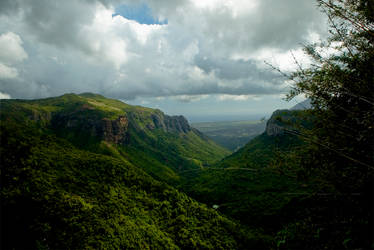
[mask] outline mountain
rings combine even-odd
[[[322,147],[324,153],[330,157],[336,157],[335,153],[319,141],[313,133],[321,121],[317,120],[313,110],[276,110],[268,121],[265,132],[252,140],[241,149],[208,168],[198,171],[197,176],[191,180],[185,187],[186,192],[197,200],[202,201],[235,220],[239,221],[250,228],[259,230],[274,243],[266,247],[269,249],[368,249],[372,246],[373,190],[372,179],[368,180],[362,187],[356,189],[357,182],[350,182],[343,178],[355,176],[356,172],[353,167],[343,175],[336,174],[350,164],[344,157],[340,165],[330,165],[329,158],[325,158],[325,162],[313,154],[318,147]],[[319,164],[329,164],[324,168],[320,168]],[[333,183],[338,182],[341,186]]]
[[[295,151],[302,147],[304,142],[297,136],[287,131],[297,131],[297,124],[309,125],[303,119],[308,114],[303,111],[276,110],[267,122],[265,132],[252,140],[241,149],[210,167],[199,172],[197,177],[190,181],[186,188],[187,193],[198,200],[204,201],[211,206],[216,205],[219,211],[249,226],[262,228],[269,233],[279,228],[289,219],[290,215],[280,215],[285,207],[292,201],[302,196],[311,189],[309,184],[298,180],[292,171],[288,171],[279,165],[285,165],[290,169],[297,165],[292,157]]]
[[[312,108],[311,101],[310,99],[307,99],[297,104],[290,109],[291,110],[303,110],[310,109]]]
[[[69,94],[58,97],[36,100],[0,100],[0,118],[1,236],[2,249],[148,249],[152,248],[185,249],[347,249],[352,245],[369,245],[372,191],[371,185],[357,191],[342,192],[333,184],[336,178],[334,171],[318,168],[321,160],[312,153],[318,142],[308,130],[313,127],[313,132],[319,124],[313,114],[313,110],[277,110],[267,122],[265,132],[255,138],[231,155],[188,124],[183,116],[167,116],[159,110],[130,105],[98,95],[87,93],[81,95]],[[326,154],[335,153],[327,150]]]
[[[146,172],[157,179],[175,185],[179,183],[183,177],[179,173],[187,170],[199,168],[219,160],[228,155],[229,151],[219,146],[195,129],[191,127],[183,116],[168,116],[159,110],[129,105],[117,100],[109,99],[97,94],[85,93],[80,95],[72,94],[66,94],[59,97],[36,100],[1,100],[1,119],[12,119],[25,123],[34,122],[42,129],[67,140],[80,149],[87,150],[94,153],[104,154],[128,161],[143,168]]]
[[[1,170],[2,238],[2,249],[107,249],[111,248],[124,249],[147,249],[151,248],[182,249],[206,248],[211,249],[227,249],[264,248],[264,239],[256,230],[249,230],[224,217],[214,210],[194,200],[165,183],[155,179],[152,175],[161,179],[177,176],[177,169],[170,167],[178,160],[182,169],[197,169],[206,156],[208,162],[216,159],[226,152],[189,126],[183,117],[169,117],[157,110],[135,107],[97,95],[89,94],[78,95],[70,94],[59,97],[37,100],[1,100],[0,105]],[[138,164],[155,163],[151,166]],[[138,156],[149,158],[137,160]],[[162,162],[165,156],[168,162]],[[145,143],[155,143],[149,146]]]

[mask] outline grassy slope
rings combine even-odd
[[[1,172],[2,226],[4,230],[2,234],[2,247],[6,249],[12,248],[19,249],[31,248],[46,249],[103,249],[116,248],[123,249],[136,248],[140,249],[155,248],[175,249],[182,248],[242,248],[247,244],[259,246],[252,233],[246,232],[236,224],[221,216],[217,212],[202,205],[167,185],[157,181],[130,163],[116,158],[80,150],[65,140],[43,132],[31,123],[26,125],[7,120],[1,120]]]
[[[298,193],[303,192],[303,187],[295,179],[280,173],[274,166],[274,161],[278,155],[282,155],[287,149],[282,148],[280,142],[286,143],[286,139],[290,143],[294,143],[293,139],[283,137],[271,138],[264,134],[254,139],[242,149],[209,169],[199,172],[199,176],[185,186],[189,193],[198,200],[202,200],[211,205],[216,204],[220,206],[218,210],[244,223],[252,226],[265,227],[276,227],[279,222],[275,219],[280,209],[290,201],[294,196],[290,193]]]
[[[194,129],[187,133],[168,133],[158,129],[150,129],[148,125],[152,122],[152,114],[159,114],[163,115],[161,111],[139,106],[131,106],[120,101],[89,93],[79,95],[67,94],[59,97],[28,101],[22,100],[1,100],[2,117],[10,117],[19,121],[26,122],[36,120],[41,128],[50,128],[50,132],[57,133],[58,137],[66,138],[77,147],[97,153],[104,153],[122,159],[126,159],[143,169],[157,179],[176,185],[180,182],[181,176],[179,172],[189,169],[195,169],[219,160],[230,153],[229,151],[217,145]],[[127,115],[129,119],[129,142],[124,145],[112,145],[104,143],[91,135],[85,128],[85,124],[89,121],[99,121],[105,117],[114,120],[121,115]],[[55,128],[51,122],[57,115],[77,118],[80,123],[77,129]]]
[[[280,218],[279,216],[283,208],[293,200],[303,196],[303,193],[309,192],[310,187],[302,182],[298,182],[295,176],[289,176],[277,167],[280,165],[288,165],[291,169],[293,164],[290,160],[291,152],[298,149],[303,143],[296,137],[288,134],[274,136],[270,136],[264,133],[251,141],[241,149],[209,168],[202,171],[197,172],[198,176],[185,185],[187,192],[197,199],[202,200],[211,205],[216,204],[220,206],[218,210],[250,226],[261,227],[271,231],[275,230],[281,226],[288,218]]]

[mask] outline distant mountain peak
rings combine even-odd
[[[297,104],[291,108],[289,109],[292,110],[303,110],[310,109],[312,108],[311,101],[310,99],[307,99]]]

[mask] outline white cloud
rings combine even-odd
[[[251,59],[255,60],[259,62],[259,66],[265,68],[270,68],[269,66],[264,64],[264,61],[269,64],[275,67],[280,69],[281,71],[288,72],[296,70],[299,66],[306,67],[310,65],[311,61],[308,56],[307,57],[301,47],[295,50],[289,51],[282,51],[278,49],[272,48],[265,48],[260,50],[259,50],[250,55],[245,55],[242,57],[239,55],[234,55],[233,58],[239,59],[244,59],[248,60]]]
[[[195,7],[199,9],[203,9],[211,11],[223,10],[225,9],[231,12],[233,18],[234,17],[235,18],[239,16],[254,12],[258,6],[259,4],[258,0],[249,0],[251,1],[245,0],[203,0],[205,1],[199,0],[191,0],[191,1]]]
[[[0,79],[13,79],[18,77],[19,75],[17,68],[15,66],[19,63],[23,61],[29,57],[22,46],[23,43],[19,35],[12,32],[7,32],[0,35]]]
[[[10,65],[15,63],[20,62],[28,58],[28,56],[22,46],[23,43],[19,35],[15,34],[12,32],[8,32],[0,35],[0,62]]]
[[[108,8],[100,4],[96,4],[95,13],[92,23],[85,25],[82,33],[85,33],[86,42],[88,43],[94,60],[102,61],[103,59],[112,64],[118,71],[125,64],[134,57],[143,57],[142,52],[137,51],[147,44],[148,40],[151,35],[158,32],[163,32],[163,25],[152,25],[140,24],[135,21],[127,19],[119,15],[113,16],[114,10],[113,8]]]
[[[10,79],[17,78],[18,76],[18,72],[16,68],[10,67],[5,65],[1,63],[0,64],[0,79]]]
[[[141,24],[118,15],[113,17],[116,5],[134,3],[132,0],[104,0],[96,1],[74,0],[59,1],[55,0],[36,0],[30,1],[14,0],[19,5],[20,13],[15,9],[0,9],[0,47],[9,45],[8,41],[2,45],[1,39],[13,41],[11,50],[0,50],[0,80],[1,86],[0,90],[16,98],[58,95],[68,92],[96,92],[112,97],[129,100],[139,97],[170,97],[183,102],[203,100],[205,95],[221,95],[219,99],[238,101],[258,98],[262,96],[282,93],[286,91],[284,81],[278,74],[263,66],[262,60],[267,60],[285,69],[290,70],[292,58],[287,51],[293,50],[299,58],[299,42],[318,38],[321,26],[324,22],[309,0],[257,0],[253,1],[239,0],[217,0],[201,1],[181,0],[145,0],[156,17],[168,18],[168,25],[151,25]]]
[[[171,98],[175,100],[179,100],[178,101],[187,103],[190,102],[194,102],[199,101],[205,99],[209,97],[209,95],[178,95],[176,96],[172,96]]]
[[[129,20],[118,15],[119,16],[114,17],[114,22],[118,22],[118,25],[127,24],[128,24],[131,29],[136,35],[136,37],[141,44],[145,45],[149,37],[153,32],[157,32],[162,30],[164,25],[153,24],[149,25],[145,24],[141,24],[135,21]]]
[[[245,101],[251,99],[257,99],[258,101],[258,97],[257,96],[249,95],[237,95],[221,94],[223,95],[218,95],[217,98],[220,101]]]
[[[11,96],[8,94],[0,92],[0,99],[11,99]]]
[[[127,44],[128,42],[126,37],[121,37],[117,35],[117,30],[119,26],[119,22],[112,18],[113,9],[108,9],[100,4],[96,4],[95,13],[92,23],[84,26],[81,33],[85,33],[85,38],[89,48],[90,48],[90,52],[89,57],[93,57],[91,61],[94,63],[100,62],[99,63],[107,62],[111,64],[118,70],[119,70],[121,66],[129,60],[130,55],[127,49],[128,45]]]

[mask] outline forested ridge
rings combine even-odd
[[[199,203],[166,184],[155,180],[138,167],[125,160],[102,154],[93,153],[86,150],[80,150],[67,141],[52,134],[41,131],[37,124],[18,124],[14,121],[1,122],[1,173],[2,187],[1,191],[2,205],[2,249],[112,249],[133,249],[162,248],[170,249],[189,248],[242,248],[248,245],[259,246],[263,245],[254,234],[238,224],[229,220],[205,205]]]

